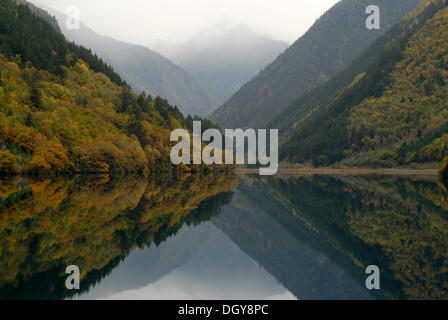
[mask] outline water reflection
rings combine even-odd
[[[187,226],[183,228],[175,235],[159,246],[152,246],[143,250],[136,250],[105,279],[88,293],[77,297],[81,299],[230,299],[245,299],[249,297],[256,299],[295,298],[278,281],[235,245],[228,236],[217,228],[209,221],[196,226]]]
[[[87,291],[113,270],[134,248],[160,244],[175,233],[184,225],[197,224],[218,213],[218,208],[229,201],[232,194],[228,192],[236,185],[236,177],[223,174],[206,176],[194,175],[185,178],[171,177],[158,177],[142,178],[128,177],[114,181],[103,177],[94,177],[86,181],[82,178],[72,180],[62,179],[33,180],[23,178],[1,181],[0,230],[0,298],[57,299],[72,296],[72,291],[65,290],[65,267],[74,264],[81,269],[82,291]]]
[[[446,188],[433,177],[353,176],[283,176],[274,177],[240,176],[238,184],[236,176],[220,174],[183,177],[128,178],[113,180],[107,178],[35,180],[20,178],[0,182],[0,298],[60,299],[65,298],[98,299],[329,299],[446,299],[448,295],[447,233],[448,203]],[[74,293],[65,289],[65,265],[77,264],[82,271],[81,291]],[[365,290],[365,267],[372,263],[381,268],[381,290]]]
[[[446,189],[438,183],[435,177],[406,178],[389,176],[346,176],[338,177],[318,176],[265,179],[242,179],[238,188],[249,202],[255,203],[285,228],[294,238],[325,256],[322,260],[312,258],[301,267],[296,267],[297,274],[288,274],[289,267],[285,267],[286,262],[271,266],[275,261],[268,260],[265,264],[272,273],[279,273],[278,278],[300,298],[341,298],[357,296],[364,298],[358,289],[348,285],[349,282],[337,276],[351,277],[363,289],[366,277],[364,273],[365,267],[372,264],[381,267],[381,290],[368,292],[371,297],[385,299],[446,299],[448,295],[448,245],[448,206]],[[323,266],[328,262],[335,263],[343,272],[327,270]],[[309,277],[299,278],[301,273],[305,273],[309,272]],[[293,285],[297,277],[300,281]],[[278,254],[274,248],[271,253]]]

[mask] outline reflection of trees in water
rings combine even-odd
[[[367,243],[381,247],[384,253],[390,262],[389,269],[401,284],[405,297],[412,299],[448,299],[448,208],[447,193],[435,183],[421,181],[415,182],[403,179],[397,179],[397,181],[378,181],[375,185],[375,190],[366,187],[362,192],[362,198],[357,206],[351,205],[348,209],[347,214],[350,228],[354,234],[358,236]]]
[[[382,268],[382,288],[378,298],[448,298],[448,292],[448,233],[448,192],[435,181],[430,181],[384,176],[343,177],[337,178],[316,176],[295,178],[275,179],[256,178],[249,187],[241,182],[238,190],[248,189],[245,194],[283,225],[293,236],[324,252],[346,270],[363,286],[365,279],[364,270],[367,265],[376,264]]]
[[[134,248],[148,246],[153,243],[157,245],[176,232],[185,224],[196,224],[209,219],[218,213],[220,207],[230,201],[231,195],[230,191],[236,184],[236,177],[229,174],[204,175],[196,174],[184,178],[160,176],[145,178],[129,177],[113,180],[103,176],[71,179],[56,178],[35,180],[17,177],[9,180],[0,180],[0,280],[0,297],[4,299],[11,298],[29,298],[43,299],[62,298],[70,294],[65,288],[65,266],[73,264],[80,266],[83,291],[98,282],[113,270]]]
[[[219,217],[214,220],[214,224],[221,229],[247,254],[272,275],[288,290],[299,299],[368,299],[372,297],[340,267],[322,251],[322,245],[317,249],[310,245],[313,235],[309,232],[306,225],[299,230],[295,224],[288,228],[278,214],[295,216],[277,200],[269,199],[269,194],[258,193],[252,187],[258,187],[257,183],[251,187],[240,183],[235,192],[231,205],[225,207]],[[314,235],[315,239],[324,242],[318,235]],[[261,201],[260,195],[265,201]]]
[[[342,177],[337,178],[316,176],[293,178],[265,178],[243,179],[238,188],[238,199],[235,209],[246,211],[251,214],[223,215],[218,221],[233,239],[261,265],[293,292],[306,291],[300,278],[293,278],[299,267],[299,262],[286,254],[271,254],[272,249],[296,252],[286,246],[293,242],[274,230],[286,230],[290,235],[318,252],[322,252],[358,282],[360,286],[364,285],[366,265],[376,264],[382,268],[382,290],[377,294],[377,298],[447,298],[448,286],[447,240],[448,192],[435,181],[382,176]],[[82,290],[86,290],[109,274],[134,248],[160,244],[186,224],[195,224],[208,220],[230,201],[231,193],[227,192],[236,185],[236,178],[228,175],[210,176],[193,175],[185,179],[167,177],[133,178],[110,180],[106,177],[94,177],[87,181],[59,179],[47,180],[33,180],[22,178],[0,181],[0,298],[62,298],[68,296],[64,286],[66,265],[79,264],[82,274]],[[309,267],[309,286],[315,285],[311,278],[313,274],[321,274],[318,263],[314,266],[304,263]],[[261,207],[270,217],[265,217],[255,210]],[[282,227],[273,229],[273,220]]]

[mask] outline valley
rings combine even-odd
[[[77,1],[79,29],[67,25],[64,7],[70,0],[0,0],[0,300],[405,300],[448,300],[448,0],[376,0],[378,23],[369,14],[370,0],[316,1],[311,5],[295,2],[256,2],[195,3],[151,1],[107,2]],[[214,309],[184,302],[179,312],[212,316]],[[80,286],[67,286],[67,266],[76,267]],[[365,285],[371,266],[377,271],[381,286]],[[234,310],[246,313],[248,309],[236,301]]]

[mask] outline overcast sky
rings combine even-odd
[[[267,35],[275,39],[292,43],[311,26],[316,19],[340,0],[187,0],[30,0],[28,1],[37,4],[41,3],[64,13],[68,5],[78,5],[81,13],[81,21],[98,33],[129,42],[143,44],[154,40],[183,41],[206,29],[212,29],[216,26],[225,26],[229,24],[245,24],[258,33]]]

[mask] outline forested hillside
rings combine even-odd
[[[169,160],[170,143],[169,136],[171,130],[187,124],[180,111],[161,98],[135,94],[111,68],[87,49],[67,42],[64,37],[46,21],[37,16],[25,5],[18,5],[10,0],[0,0],[0,172],[8,174],[30,172],[130,172],[173,169]]]
[[[314,165],[329,165],[342,160],[344,164],[352,165],[389,166],[423,162],[441,161],[447,155],[448,131],[447,119],[448,43],[448,11],[446,0],[426,0],[387,36],[391,39],[386,43],[385,50],[367,71],[352,79],[352,83],[332,97],[329,103],[316,107],[301,119],[296,119],[295,128],[286,138],[281,147],[281,157],[297,163],[313,159]]]
[[[310,30],[253,79],[246,84],[227,102],[209,117],[222,126],[228,128],[243,127],[262,128],[284,110],[296,99],[313,88],[326,82],[362,53],[377,37],[383,34],[416,7],[420,0],[379,0],[374,3],[381,9],[381,30],[367,30],[365,23],[366,18],[365,11],[367,6],[373,4],[368,0],[342,0],[317,20]]]
[[[53,28],[58,31],[61,31],[59,27],[58,20],[57,22],[56,18],[51,15],[46,11],[39,8],[34,5],[26,0],[13,0],[18,4],[23,4],[27,5],[34,14],[40,17],[52,25]]]

